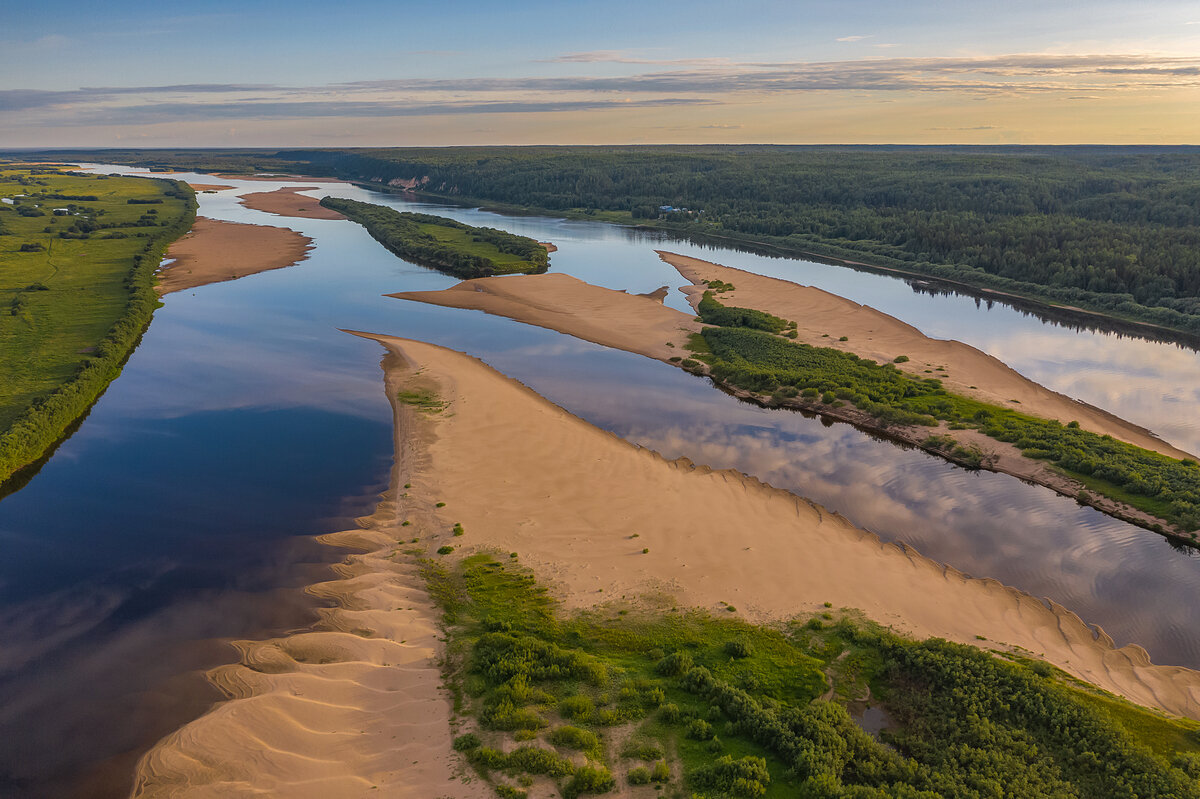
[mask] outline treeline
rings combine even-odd
[[[423,214],[402,212],[388,207],[333,197],[324,197],[321,204],[364,226],[372,237],[400,257],[463,279],[515,273],[542,273],[548,269],[548,251],[535,240],[496,229],[470,226],[447,218]],[[421,226],[432,226],[468,233],[469,244],[443,241]],[[496,252],[512,255],[515,259],[502,262],[486,254],[486,248],[472,247],[473,243],[486,245]]]
[[[275,156],[307,162],[311,170],[369,182],[416,178],[430,194],[504,203],[559,212],[590,209],[627,214],[629,219],[701,235],[718,235],[866,262],[1124,316],[1195,333],[1200,331],[1200,151],[1190,148],[964,148],[894,149],[767,147],[531,147],[278,152]],[[659,210],[664,206],[691,208],[691,213]]]
[[[779,630],[696,612],[614,614],[596,611],[566,616],[529,574],[511,561],[478,554],[453,570],[429,563],[426,573],[432,594],[447,612],[449,685],[478,728],[460,735],[454,745],[502,797],[521,797],[533,774],[556,780],[565,796],[606,792],[622,777],[631,785],[667,782],[672,794],[742,797],[777,796],[932,799],[939,797],[1035,799],[1077,797],[1200,797],[1194,728],[1115,701],[1128,728],[1077,687],[1067,687],[1047,664],[1008,662],[973,648],[937,640],[914,643],[867,623],[814,619]],[[878,741],[856,724],[842,704],[817,698],[825,687],[825,672],[833,672],[857,694],[869,684],[873,696],[884,701],[891,720]],[[621,749],[611,746],[613,727],[621,727]]]
[[[709,363],[713,378],[753,392],[772,394],[774,405],[795,399],[834,407],[849,402],[884,425],[934,425],[943,420],[953,429],[974,428],[997,440],[1013,444],[1028,457],[1046,460],[1085,483],[1096,492],[1119,499],[1188,531],[1200,530],[1200,466],[1190,460],[1179,460],[1079,428],[1078,422],[1063,424],[947,392],[937,378],[913,379],[890,364],[881,365],[848,352],[789,341],[762,329],[765,324],[754,313],[775,321],[767,329],[777,329],[783,321],[752,309],[726,308],[707,291],[701,305],[702,320],[723,326],[705,328],[701,334],[704,344],[694,356]]]
[[[155,275],[168,245],[188,231],[193,225],[197,206],[194,193],[185,183],[171,180],[158,180],[163,195],[183,199],[183,207],[175,219],[166,220],[145,242],[140,251],[132,257],[127,282],[129,297],[123,313],[106,336],[97,346],[93,355],[71,380],[31,407],[0,435],[0,482],[6,480],[21,468],[35,461],[61,438],[72,423],[87,411],[105,389],[120,373],[123,363],[136,344],[160,303],[154,289]]]

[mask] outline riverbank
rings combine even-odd
[[[240,197],[239,201],[244,207],[269,213],[280,216],[316,219],[346,219],[344,215],[321,205],[319,200],[299,193],[320,188],[315,186],[284,187],[274,191],[249,193]]]
[[[236,223],[198,216],[190,231],[172,244],[165,255],[173,261],[160,270],[156,290],[162,295],[294,265],[307,258],[313,246],[312,239],[287,228]]]
[[[489,789],[477,781],[462,781],[450,745],[453,713],[440,685],[437,613],[424,591],[417,560],[449,546],[455,558],[482,551],[515,552],[568,608],[589,608],[622,598],[636,605],[675,603],[769,624],[833,607],[854,608],[896,631],[919,638],[939,636],[978,647],[1039,657],[1076,677],[1163,712],[1200,719],[1200,672],[1153,664],[1140,646],[1120,647],[1070,611],[990,580],[973,579],[907,548],[886,543],[819,506],[741,474],[665,459],[586,423],[468,355],[419,342],[359,333],[386,347],[385,380],[396,418],[396,457],[391,489],[362,529],[329,536],[327,542],[364,549],[338,570],[341,579],[311,587],[310,592],[339,601],[313,630],[266,642],[237,642],[244,663],[215,670],[210,677],[231,699],[160,742],[139,764],[135,797],[220,796],[233,789],[299,796],[484,796]]]

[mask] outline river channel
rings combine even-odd
[[[315,241],[311,258],[294,267],[169,295],[119,379],[29,482],[0,501],[0,796],[124,795],[135,759],[154,741],[200,713],[217,698],[202,677],[205,669],[234,659],[230,640],[278,635],[313,623],[317,604],[301,587],[324,578],[342,553],[314,542],[311,536],[344,528],[371,510],[386,482],[391,458],[391,413],[382,388],[379,346],[338,331],[347,328],[421,339],[471,353],[570,411],[641,446],[717,468],[734,468],[823,504],[888,540],[901,541],[974,577],[989,577],[1064,605],[1123,643],[1143,644],[1156,662],[1200,667],[1200,635],[1192,621],[1200,584],[1200,557],[1161,538],[1009,476],[963,470],[934,457],[797,413],[752,407],[718,391],[708,382],[657,362],[481,313],[385,299],[387,292],[446,288],[456,280],[397,259],[349,221],[285,218],[247,209],[236,202],[241,193],[315,184],[301,180],[253,181],[220,178],[234,189],[200,194],[200,213],[211,218],[292,227]],[[1054,324],[999,303],[925,291],[904,280],[845,268],[702,246],[601,223],[516,216],[415,201],[335,182],[305,193],[333,194],[500,228],[556,244],[550,268],[601,285],[640,293],[669,285],[668,304],[686,311],[680,276],[653,253],[657,247],[827,289],[900,318],[933,336],[959,339],[989,352],[1038,382],[1142,424],[1183,449],[1200,453],[1200,354],[1186,347]],[[94,171],[139,174],[145,170],[93,165]],[[212,184],[213,176],[177,176]]]

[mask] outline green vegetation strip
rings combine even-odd
[[[196,206],[194,194],[186,184],[168,180],[68,174],[49,169],[0,167],[0,196],[13,202],[0,204],[0,482],[43,455],[88,408],[116,376],[159,304],[154,288],[155,274],[167,245],[192,227]]]
[[[325,196],[320,203],[364,226],[373,238],[400,257],[462,279],[508,274],[524,274],[543,273],[548,269],[548,252],[536,240],[491,228],[470,226],[448,218],[416,213],[401,212],[384,206]]]
[[[539,780],[551,780],[564,797],[607,792],[619,783],[660,785],[665,796],[744,797],[1091,797],[1200,797],[1200,724],[1163,717],[1077,683],[1042,662],[1008,659],[938,640],[910,642],[869,623],[829,614],[771,629],[697,611],[601,609],[567,615],[512,557],[471,556],[456,566],[426,563],[428,588],[444,610],[448,635],[447,669],[457,711],[472,717],[476,728],[456,738],[455,746],[502,797],[520,797]],[[867,690],[886,708],[890,721],[878,740],[856,725],[844,705]],[[833,699],[825,699],[828,672],[834,681]]]
[[[727,308],[706,291],[699,308],[702,321],[721,326],[704,329],[692,346],[695,357],[709,363],[713,378],[752,392],[772,394],[772,405],[797,397],[835,407],[848,402],[872,416],[880,425],[936,425],[940,419],[952,429],[976,429],[996,440],[1013,444],[1028,457],[1045,460],[1097,493],[1117,499],[1189,531],[1200,528],[1200,468],[1192,460],[1178,460],[1079,428],[1077,423],[1062,424],[947,392],[936,378],[913,379],[890,364],[881,365],[847,352],[789,341],[764,330],[780,331],[784,321],[751,309]],[[924,443],[967,465],[978,467],[984,456],[977,450],[960,446],[950,436],[931,436]]]

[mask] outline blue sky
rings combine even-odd
[[[850,2],[439,2],[214,2],[191,4],[135,1],[28,3],[0,0],[0,146],[318,146],[513,143],[731,142],[1200,143],[1200,4],[1193,2],[1094,3]]]

